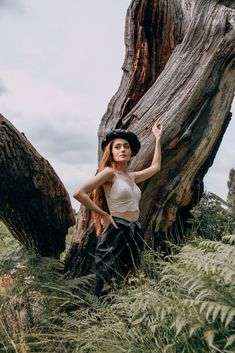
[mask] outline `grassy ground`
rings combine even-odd
[[[0,294],[0,352],[62,352],[106,353],[110,352],[149,353],[172,353],[235,352],[235,235],[228,235],[232,228],[233,218],[219,209],[209,208],[207,203],[198,208],[194,217],[194,227],[189,235],[190,241],[182,247],[173,255],[165,259],[149,250],[145,252],[141,269],[139,273],[125,281],[122,286],[113,290],[101,300],[94,297],[89,291],[90,277],[66,281],[60,273],[63,266],[61,262],[47,258],[40,258],[26,251],[10,236],[5,227],[0,226],[1,256],[0,276],[2,283]],[[207,211],[213,224],[206,225],[205,215]]]

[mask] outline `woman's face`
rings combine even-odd
[[[120,138],[116,138],[113,142],[112,149],[113,158],[115,162],[129,162],[131,158],[132,153],[130,145],[128,141],[124,139]]]

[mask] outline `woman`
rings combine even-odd
[[[124,278],[131,272],[140,265],[140,255],[143,248],[143,232],[139,218],[139,203],[141,196],[141,191],[136,184],[142,182],[151,177],[161,169],[161,147],[160,142],[162,134],[162,127],[159,121],[155,121],[152,131],[156,138],[154,155],[151,165],[147,168],[141,171],[128,173],[127,170],[132,156],[137,155],[141,145],[136,135],[132,132],[126,130],[118,129],[113,130],[108,133],[101,143],[101,147],[104,152],[96,175],[80,187],[78,191],[73,194],[74,198],[80,202],[93,212],[95,226],[98,239],[95,256],[96,262],[96,282],[94,294],[99,297],[101,293],[105,281],[111,283],[113,278]]]

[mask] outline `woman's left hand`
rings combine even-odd
[[[152,128],[152,131],[156,138],[160,139],[162,135],[163,131],[162,128],[162,124],[160,123],[160,119],[158,119],[154,124]]]

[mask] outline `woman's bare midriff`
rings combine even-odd
[[[135,211],[120,212],[114,211],[116,212],[111,212],[111,215],[114,216],[118,217],[123,218],[131,222],[135,222],[139,217],[139,210],[137,210]]]

